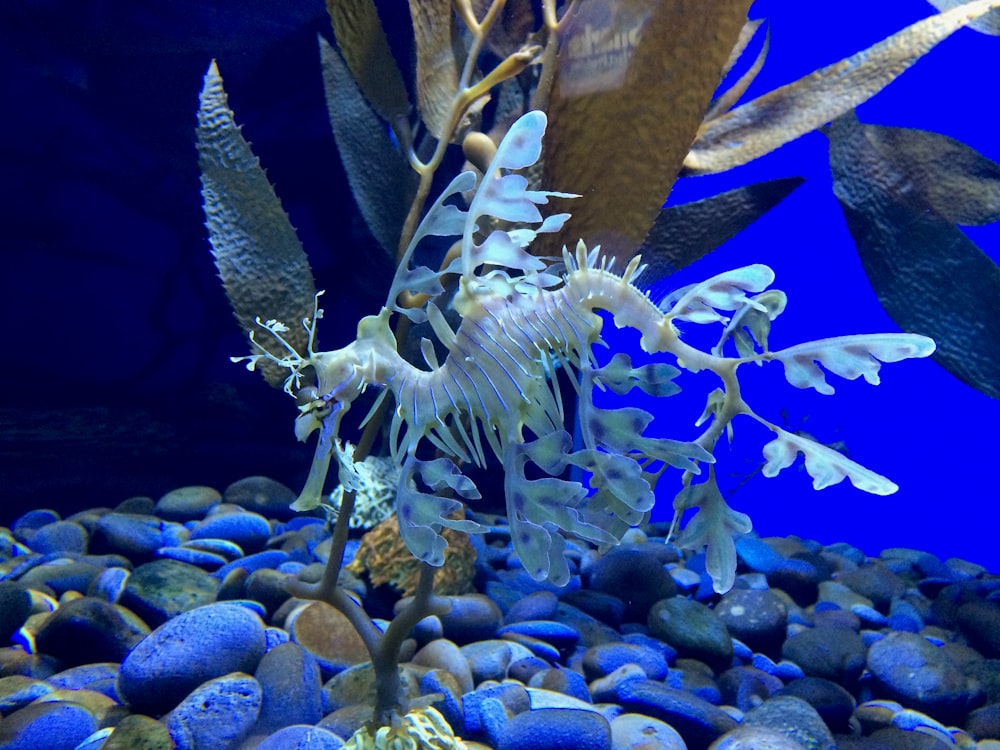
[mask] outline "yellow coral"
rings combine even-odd
[[[410,712],[393,720],[393,726],[385,726],[378,729],[373,737],[367,727],[361,727],[344,745],[345,750],[466,750],[467,747],[460,737],[457,737],[442,715],[432,707],[424,707]]]

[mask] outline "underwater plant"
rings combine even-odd
[[[379,47],[386,45],[373,3],[329,2],[340,53],[321,41],[333,124],[372,232],[398,259],[382,310],[359,321],[353,342],[330,352],[318,347],[319,299],[305,257],[266,178],[235,124],[214,62],[206,77],[198,120],[206,213],[220,274],[254,351],[245,361],[299,401],[295,432],[301,441],[318,433],[309,477],[293,507],[304,512],[326,506],[336,518],[327,572],[319,583],[290,582],[293,595],[327,600],[347,615],[367,645],[378,679],[375,726],[389,725],[399,706],[398,647],[417,621],[448,606],[432,593],[433,570],[444,562],[445,528],[473,534],[487,530],[475,520],[455,514],[481,494],[465,468],[500,461],[513,548],[531,576],[560,586],[570,579],[565,538],[578,537],[607,550],[646,519],[664,474],[676,468],[678,489],[673,500],[678,546],[706,550],[706,566],[717,592],[732,587],[736,568],[734,535],[750,531],[750,518],[729,506],[717,486],[713,453],[739,415],[763,425],[774,437],[763,447],[765,476],[774,477],[801,455],[817,490],[848,479],[866,493],[891,494],[897,485],[830,448],[781,427],[753,408],[741,391],[738,368],[778,360],[790,385],[831,394],[824,372],[878,384],[880,364],[933,354],[935,341],[920,333],[853,334],[770,350],[768,334],[787,303],[766,264],[746,265],[656,300],[648,289],[665,274],[643,266],[686,265],[710,247],[675,255],[642,239],[654,236],[670,181],[683,170],[704,172],[736,166],[843,114],[899,74],[898,44],[847,67],[858,74],[832,82],[845,90],[884,66],[884,79],[835,106],[815,105],[830,89],[807,89],[805,116],[782,130],[764,115],[754,120],[743,106],[726,115],[747,81],[709,107],[710,93],[754,32],[739,33],[749,3],[728,2],[715,40],[681,109],[661,183],[624,186],[610,152],[589,160],[579,150],[606,144],[586,124],[636,95],[628,79],[598,90],[568,92],[573,74],[555,63],[561,44],[571,52],[575,2],[562,9],[544,2],[542,38],[496,38],[504,2],[494,1],[480,14],[468,3],[411,2],[417,48],[418,110],[428,137],[419,144],[408,121],[406,92]],[[414,597],[383,633],[337,585],[363,460],[384,427],[391,459],[400,471],[395,501],[400,536],[422,567]],[[675,394],[684,371],[715,373],[721,386],[707,396],[701,434],[689,442],[647,434],[655,415],[633,406],[597,406],[594,391],[625,395],[636,388],[658,399]],[[479,132],[482,104],[494,89],[515,84],[523,74],[532,76],[532,94],[522,98],[497,144]],[[906,64],[943,37],[1000,5],[980,0],[922,26]],[[635,330],[652,363],[637,366],[621,351],[602,363],[593,352],[606,322]],[[461,171],[425,209],[433,179],[451,143],[460,142],[475,168]],[[656,40],[667,2],[629,19],[647,22],[631,61],[640,67]],[[355,445],[340,435],[345,415],[369,387],[378,391]],[[721,324],[715,346],[699,349],[682,337],[679,326]],[[402,352],[413,329],[423,323],[434,339],[419,338],[420,364]],[[325,487],[331,462],[343,491],[337,508],[326,503]],[[395,137],[364,139],[350,138],[381,120]],[[477,63],[491,39],[500,62],[482,74]],[[464,64],[454,54],[453,33],[455,22],[464,23]],[[415,169],[417,181],[399,176],[399,154]],[[588,96],[601,100],[595,115],[580,113]],[[401,194],[373,202],[391,183]],[[754,148],[733,151],[736,133]],[[594,203],[621,190],[609,207]],[[800,88],[779,101],[795,104]],[[692,45],[699,25],[687,21]],[[681,516],[697,510],[681,530]]]

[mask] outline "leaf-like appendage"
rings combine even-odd
[[[672,304],[668,314],[669,318],[697,323],[720,322],[727,322],[728,318],[720,314],[717,310],[735,310],[744,305],[764,308],[746,296],[746,292],[761,292],[774,281],[774,273],[768,266],[761,264],[754,264],[716,275],[702,282],[687,288],[675,301],[671,299]],[[661,309],[666,305],[661,304]]]
[[[321,506],[324,498],[323,490],[331,458],[336,455],[338,462],[344,461],[345,457],[339,448],[336,439],[342,409],[336,408],[322,420],[316,418],[313,412],[303,413],[296,421],[296,432],[300,440],[304,440],[313,430],[318,429],[319,433],[312,461],[305,485],[296,500],[290,505],[291,509],[299,512],[312,510]]]
[[[467,223],[467,212],[448,202],[452,198],[476,187],[476,174],[467,170],[456,176],[429,208],[397,265],[397,270],[387,297],[386,307],[405,315],[414,323],[423,323],[427,318],[425,310],[417,307],[403,307],[398,304],[398,297],[405,292],[412,294],[438,294],[441,288],[440,277],[445,273],[456,272],[456,263],[451,263],[446,269],[435,270],[423,265],[410,268],[415,250],[422,240],[428,237],[456,237],[462,235]]]
[[[853,461],[837,451],[807,438],[776,428],[777,437],[763,447],[763,454],[767,461],[762,470],[763,476],[774,477],[783,469],[793,464],[799,452],[804,455],[806,470],[813,479],[813,487],[817,490],[840,483],[847,477],[856,488],[877,495],[888,495],[898,490],[898,486],[887,478]]]
[[[676,544],[682,548],[698,550],[706,546],[706,569],[713,581],[713,589],[719,593],[726,593],[734,585],[737,560],[733,534],[746,534],[753,528],[748,516],[729,507],[719,490],[713,477],[705,482],[688,486],[679,492],[674,501],[674,508],[679,513],[694,507],[700,508],[676,540]]]
[[[750,357],[760,352],[768,351],[767,345],[772,321],[784,311],[788,299],[782,290],[770,289],[752,298],[755,305],[744,305],[738,310],[729,323],[719,343],[712,351],[717,356],[722,356],[723,346],[728,338],[732,338],[740,357]]]
[[[478,267],[487,263],[530,271],[540,271],[546,267],[546,263],[527,252],[515,233],[511,231],[494,230],[481,245],[473,246],[472,251],[473,266]]]
[[[862,376],[868,382],[876,386],[879,382],[878,370],[883,362],[894,362],[909,358],[930,356],[935,350],[935,342],[927,337],[915,334],[900,333],[896,334],[865,334],[830,338],[801,344],[773,353],[773,358],[781,361],[784,365],[786,380],[798,389],[811,387],[824,394],[834,394],[834,388],[828,384],[822,371],[816,362],[820,363],[828,370],[849,380]]]
[[[575,452],[568,458],[571,463],[591,473],[591,486],[600,489],[604,489],[626,509],[642,513],[650,510],[654,505],[655,497],[648,482],[644,477],[642,467],[630,456],[593,449],[584,449]]]
[[[569,569],[563,554],[565,543],[560,530],[601,545],[615,544],[619,539],[608,528],[613,517],[607,505],[596,505],[585,487],[578,482],[551,477],[528,479],[524,472],[525,463],[530,460],[547,472],[551,470],[560,471],[577,456],[590,451],[571,453],[572,439],[565,431],[558,431],[526,444],[512,444],[504,455],[505,493],[513,545],[518,557],[529,574],[538,581],[547,579],[556,585],[564,585],[569,579]]]
[[[410,455],[402,466],[397,493],[397,514],[401,536],[408,549],[416,558],[434,566],[441,566],[444,562],[444,553],[447,543],[440,532],[445,527],[468,533],[480,533],[488,530],[476,522],[465,519],[459,520],[448,518],[463,507],[459,500],[422,491],[417,484],[418,480],[434,492],[447,487],[461,497],[468,499],[480,498],[480,494],[471,479],[467,478],[449,459],[441,458],[430,461],[421,461]]]
[[[526,113],[513,124],[498,145],[490,166],[490,171],[503,169],[510,170],[522,169],[534,165],[541,156],[542,140],[547,124],[547,117],[544,112],[536,110]]]
[[[213,60],[205,76],[198,115],[198,147],[206,223],[217,267],[235,316],[244,330],[249,333],[258,328],[257,319],[282,321],[288,326],[283,339],[302,356],[307,352],[308,333],[299,322],[312,316],[316,290],[307,257],[258,160],[243,137],[228,106],[219,71]],[[265,358],[256,365],[270,384],[281,388],[289,372]],[[273,337],[263,337],[258,344],[278,358],[289,353]]]
[[[532,110],[516,120],[502,140],[470,204],[463,233],[463,274],[468,280],[483,264],[492,264],[522,271],[529,278],[539,270],[538,259],[525,252],[513,253],[511,247],[521,248],[531,243],[539,233],[549,233],[559,231],[569,214],[556,214],[544,219],[537,206],[547,204],[550,197],[571,198],[577,195],[550,191],[528,190],[526,177],[505,172],[532,166],[539,158],[547,121],[545,113]],[[510,242],[501,242],[494,238],[495,232],[481,245],[475,246],[474,235],[483,216],[523,224],[539,224],[534,228],[522,226],[508,232]],[[491,256],[491,250],[500,254],[496,257]]]
[[[672,381],[681,373],[678,369],[665,363],[652,363],[633,369],[629,355],[619,352],[605,365],[594,370],[593,377],[598,384],[605,386],[618,395],[624,395],[636,386],[647,394],[659,397],[667,397],[680,392],[681,388]]]
[[[499,287],[508,288],[512,282],[520,290],[543,289],[561,283],[561,277],[544,272],[548,265],[523,249],[539,234],[559,231],[570,215],[565,213],[543,217],[537,206],[547,203],[550,197],[577,197],[571,194],[527,189],[527,181],[523,176],[506,172],[532,165],[539,157],[547,119],[543,112],[533,110],[515,121],[499,145],[491,163],[477,186],[475,173],[467,171],[456,176],[430,207],[400,259],[387,299],[386,307],[406,315],[414,323],[425,322],[427,315],[424,309],[398,305],[398,297],[402,293],[435,295],[441,292],[440,276],[447,273],[460,273],[469,281],[482,266],[497,266],[519,272],[511,277],[496,269],[476,278],[479,284],[470,286],[470,292],[492,288],[494,280]],[[437,270],[421,265],[412,265],[417,246],[426,238],[431,237],[462,237],[461,257],[451,262],[447,268]],[[483,216],[520,225],[509,229],[492,231],[480,245],[475,240]],[[455,206],[453,199],[476,188],[467,211]]]
[[[565,470],[573,447],[572,437],[564,430],[557,430],[530,442],[521,444],[519,449],[534,463],[547,473],[551,475],[557,475]]]

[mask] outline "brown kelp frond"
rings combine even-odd
[[[703,124],[691,149],[684,161],[684,168],[687,174],[706,174],[728,170],[754,160],[842,115],[872,97],[939,43],[964,26],[1000,7],[1000,0],[976,0],[918,22],[867,49],[757,98]]]

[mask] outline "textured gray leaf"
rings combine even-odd
[[[198,115],[197,141],[206,223],[217,267],[235,316],[245,331],[259,329],[254,318],[279,320],[289,326],[285,338],[301,355],[306,352],[307,334],[300,322],[313,314],[315,286],[306,255],[261,166],[235,123],[233,113],[228,107],[221,77],[213,60],[205,76]],[[281,386],[289,372],[267,361],[261,361],[258,367],[268,382],[277,387]],[[270,336],[258,336],[259,343],[277,356],[286,354]]]
[[[931,210],[943,219],[959,225],[981,225],[1000,221],[1000,164],[989,159],[962,142],[938,133],[914,129],[861,124],[860,129],[866,141],[865,148],[870,148],[881,162],[881,168],[891,175],[900,189],[894,192],[895,200],[907,203],[913,211]]]
[[[805,180],[800,177],[790,177],[741,187],[697,201],[663,208],[639,251],[647,268],[642,278],[644,282],[654,283],[691,264],[735,236],[780,202]]]
[[[328,114],[353,195],[369,229],[379,244],[391,257],[395,259],[403,224],[417,186],[417,176],[389,137],[386,125],[371,108],[338,52],[321,37],[319,41]]]
[[[866,273],[883,307],[902,329],[933,337],[938,346],[934,359],[960,379],[993,398],[1000,398],[1000,318],[994,313],[1000,296],[1000,268],[953,224],[928,210],[915,207],[893,192],[896,176],[871,147],[853,114],[836,120],[829,130],[831,167],[834,179],[834,192],[839,200]]]

